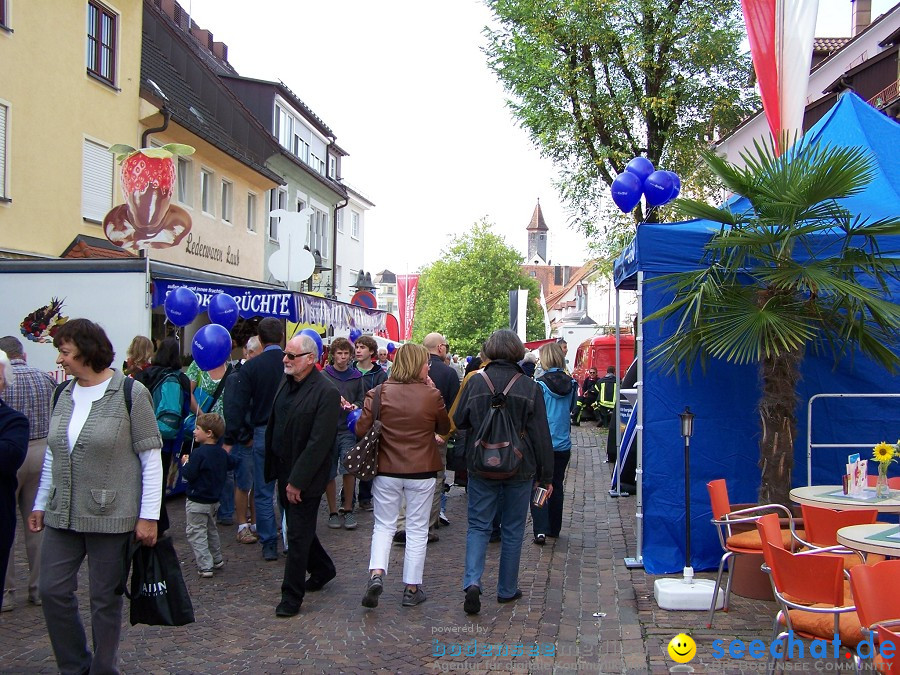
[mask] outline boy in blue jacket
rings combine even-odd
[[[186,535],[195,556],[201,578],[213,577],[213,571],[222,569],[225,565],[215,519],[227,471],[235,469],[236,459],[225,451],[220,440],[224,433],[225,425],[221,416],[215,413],[202,413],[197,415],[194,433],[195,446],[191,454],[182,456],[182,475],[188,484],[186,506]]]

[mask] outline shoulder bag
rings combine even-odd
[[[382,384],[375,388],[372,408],[373,418],[372,426],[349,452],[344,462],[344,466],[349,473],[355,475],[358,479],[363,481],[372,480],[377,474],[378,452],[382,430],[382,423],[379,418],[380,408],[380,400]]]

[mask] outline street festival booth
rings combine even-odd
[[[642,564],[649,574],[681,573],[685,562],[683,446],[678,415],[687,405],[696,416],[691,444],[691,550],[694,569],[716,569],[722,553],[713,525],[706,483],[716,478],[726,478],[731,503],[756,502],[760,478],[756,405],[761,395],[756,365],[735,366],[713,358],[704,373],[698,366],[688,377],[669,375],[649,362],[654,349],[672,333],[675,323],[643,320],[672,301],[673,293],[656,280],[665,274],[701,268],[705,244],[720,224],[697,220],[664,224],[640,224],[635,238],[615,262],[614,279],[617,290],[638,290],[638,395],[634,415],[637,459],[636,552],[626,563]],[[867,458],[875,442],[898,440],[897,398],[838,396],[817,399],[808,416],[809,398],[823,394],[882,394],[900,392],[896,378],[857,352],[835,365],[828,354],[817,355],[808,349],[802,366],[793,477],[794,485],[839,483],[849,453],[856,452]],[[900,126],[849,92],[804,137],[832,146],[870,147],[876,161],[875,178],[864,192],[842,202],[854,214],[871,220],[897,216],[900,199]],[[900,256],[900,236],[878,238],[882,255]],[[884,295],[894,302],[900,301],[900,285],[895,281]],[[808,443],[812,445],[809,479],[807,475]],[[730,208],[737,211],[748,206],[737,200]],[[839,242],[840,233],[827,236]],[[822,247],[831,241],[822,236]]]
[[[84,259],[0,260],[0,335],[14,335],[22,341],[30,364],[48,372],[60,382],[65,376],[55,363],[57,352],[51,343],[57,327],[70,318],[89,318],[103,326],[115,348],[117,368],[124,360],[127,347],[136,335],[151,335],[154,323],[158,325],[165,320],[163,304],[167,295],[180,286],[190,288],[200,300],[200,314],[184,328],[183,345],[189,346],[195,332],[208,322],[206,311],[212,297],[219,293],[231,294],[238,306],[240,318],[275,317],[302,327],[311,325],[322,331],[345,332],[354,327],[366,333],[380,333],[386,331],[385,312],[291,291],[281,287],[141,258],[125,259]]]

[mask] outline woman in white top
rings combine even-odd
[[[72,319],[61,326],[53,339],[59,353],[57,361],[73,379],[54,394],[46,454],[39,488],[28,526],[34,532],[44,531],[39,588],[44,616],[60,673],[116,672],[123,600],[114,590],[121,579],[126,553],[133,537],[146,546],[155,546],[162,491],[161,441],[150,394],[143,385],[110,368],[114,358],[113,346],[100,326],[86,319]],[[78,571],[85,557],[89,558],[91,614],[94,654],[89,650],[75,595]]]

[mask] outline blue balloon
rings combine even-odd
[[[655,171],[644,181],[644,195],[648,204],[652,207],[661,206],[669,201],[674,191],[674,181],[669,171]]]
[[[396,345],[393,343],[388,343],[387,347],[386,348],[389,354],[392,354],[396,349]]]
[[[229,331],[219,324],[209,324],[199,328],[192,341],[192,355],[199,368],[204,371],[208,371],[220,366],[227,361],[231,353],[232,341]]]
[[[623,213],[628,213],[632,211],[639,202],[641,197],[642,187],[641,182],[637,175],[626,171],[618,175],[612,184],[611,191],[613,200]]]
[[[669,171],[667,172],[672,176],[674,187],[673,193],[668,201],[671,201],[675,199],[679,196],[681,188],[681,182],[679,176],[675,172]]]
[[[466,357],[466,363],[470,363],[472,359],[472,356],[470,355]]]
[[[363,332],[358,328],[354,328],[350,330],[349,337],[349,342],[354,343],[358,338],[362,336]]]
[[[212,323],[218,324],[229,330],[235,325],[239,316],[239,308],[235,299],[231,296],[225,293],[218,293],[211,298],[209,303],[208,310],[209,317]]]
[[[642,186],[644,182],[654,171],[654,165],[650,160],[641,156],[639,156],[632,159],[627,165],[625,171],[638,176]]]
[[[178,287],[173,290],[166,296],[164,304],[165,312],[168,319],[175,325],[181,327],[190,324],[199,313],[199,300],[196,294],[188,288],[182,287]]]
[[[362,409],[356,409],[349,412],[347,416],[347,428],[351,433],[355,433],[356,424],[362,413]]]
[[[315,343],[317,347],[318,353],[318,357],[320,360],[323,352],[323,344],[321,336],[314,330],[310,328],[306,328],[300,331],[300,335],[305,335],[312,339]]]

